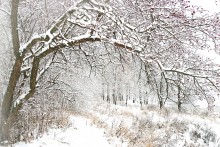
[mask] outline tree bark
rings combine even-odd
[[[7,88],[5,93],[4,96],[2,104],[2,115],[0,132],[1,136],[1,141],[7,139],[8,135],[8,129],[9,122],[7,121],[9,117],[13,102],[13,96],[15,88],[16,88],[17,82],[19,80],[21,72],[21,69],[23,58],[19,53],[20,44],[19,42],[18,27],[17,18],[18,14],[18,10],[19,0],[12,0],[11,5],[12,3],[11,14],[11,28],[12,42],[15,59],[15,62],[12,69],[9,80]]]
[[[3,138],[0,140],[4,140],[6,138],[7,134],[4,134],[8,132],[6,132],[3,130],[2,130],[7,123],[7,120],[9,116],[12,106],[13,100],[13,94],[18,80],[20,76],[20,71],[22,63],[22,60],[19,58],[18,60],[17,58],[15,62],[12,70],[11,73],[8,86],[7,85],[7,89],[4,96],[2,104],[2,114],[1,125],[2,129],[0,131],[4,131],[2,132],[1,133],[1,134]]]

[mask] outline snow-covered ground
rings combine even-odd
[[[108,138],[106,138],[103,130],[98,128],[91,124],[91,121],[81,116],[71,116],[70,118],[71,122],[71,126],[65,129],[52,129],[47,133],[42,136],[43,137],[32,141],[28,143],[20,142],[13,145],[13,147],[111,147],[110,143],[108,142]]]
[[[219,115],[208,114],[188,114],[180,113],[172,109],[167,109],[159,110],[158,107],[152,106],[137,107],[131,106],[129,107],[121,106],[106,105],[95,109],[91,114],[93,114],[95,118],[100,120],[95,124],[102,124],[109,134],[108,135],[112,137],[117,136],[115,137],[121,138],[122,142],[127,142],[129,147],[144,147],[148,146],[165,147],[170,147],[174,146],[181,147],[186,147],[190,146],[195,147],[220,147],[220,119]]]
[[[80,115],[70,116],[70,125],[65,128],[51,129],[40,138],[29,142],[30,143],[19,142],[11,146],[14,147],[67,147],[144,147],[148,146],[161,147],[170,147],[174,146],[179,147],[186,147],[190,146],[195,147],[220,147],[220,115],[208,113],[180,113],[174,109],[170,108],[165,108],[161,110],[156,106],[152,105],[146,105],[142,107],[135,105],[124,106],[122,105],[116,105],[100,102],[96,106]]]

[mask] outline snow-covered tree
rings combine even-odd
[[[219,19],[218,14],[211,16],[199,8],[190,6],[185,0],[173,0],[169,1],[163,0],[137,0],[133,2],[129,0],[111,1],[80,0],[76,2],[66,0],[61,2],[49,0],[41,1],[27,0],[29,1],[11,0],[11,9],[10,13],[11,25],[12,46],[14,54],[14,63],[11,72],[7,88],[3,99],[2,108],[1,131],[7,139],[7,133],[14,118],[22,108],[26,101],[33,97],[37,91],[45,74],[54,62],[57,56],[61,57],[65,62],[66,56],[64,50],[68,50],[79,56],[73,56],[74,60],[79,57],[84,58],[93,68],[93,59],[96,61],[93,50],[95,44],[103,48],[107,45],[113,47],[126,51],[134,56],[138,57],[145,66],[146,79],[152,90],[157,94],[161,108],[167,99],[177,100],[179,109],[181,109],[181,105],[185,99],[190,99],[192,96],[205,97],[211,106],[212,101],[210,92],[219,92],[219,66],[208,57],[204,57],[200,52],[213,52],[217,55],[219,48]]]

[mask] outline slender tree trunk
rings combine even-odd
[[[179,85],[178,86],[178,111],[181,112],[182,106],[181,107],[182,103],[180,91],[181,89]]]
[[[142,108],[142,93],[141,86],[139,86],[139,101]]]
[[[113,100],[113,104],[115,104],[116,106],[117,102],[116,89],[116,85],[114,81],[112,88],[113,86],[112,96]]]
[[[102,94],[103,102],[105,99],[105,85],[103,81],[102,83]]]
[[[128,101],[130,98],[130,88],[129,90],[130,87],[128,83],[126,85],[126,102],[125,103],[127,107]]]
[[[107,83],[107,100],[106,98],[107,102],[111,103],[110,102],[110,96],[109,83]]]
[[[144,104],[147,105],[148,105],[148,92],[146,91],[144,95]]]
[[[182,105],[181,107],[182,104],[181,93],[180,81],[181,79],[179,74],[177,74],[178,78],[178,83],[177,87],[178,93],[177,92],[178,101],[178,105],[177,103],[178,107],[178,111],[181,112],[182,107],[181,109]]]

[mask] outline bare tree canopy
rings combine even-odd
[[[216,96],[220,93],[220,65],[209,56],[202,55],[202,53],[207,53],[211,52],[220,57],[220,35],[219,14],[215,14],[211,15],[199,7],[191,6],[187,0],[138,0],[134,1],[128,0],[112,0],[108,1],[86,0],[73,1],[69,0],[56,1],[52,0],[11,0],[9,11],[10,16],[11,38],[13,54],[13,65],[8,80],[8,84],[4,96],[2,104],[2,112],[1,127],[2,140],[8,138],[8,133],[14,119],[24,105],[29,99],[34,97],[47,73],[54,74],[49,72],[51,67],[58,62],[64,64],[67,62],[71,62],[79,57],[83,60],[87,60],[87,64],[101,69],[106,60],[99,61],[102,50],[109,51],[106,56],[116,56],[115,50],[117,49],[117,59],[122,63],[127,63],[126,59],[131,55],[138,60],[141,70],[144,74],[141,79],[143,84],[140,87],[147,85],[157,96],[161,109],[168,99],[178,104],[178,108],[181,112],[181,104],[195,97],[207,100],[210,110],[212,109],[214,100],[220,97]],[[74,53],[72,61],[68,55],[70,52]],[[113,75],[117,75],[116,69]],[[117,86],[115,81],[113,87]],[[93,58],[95,62],[90,62]],[[116,90],[112,92],[116,95]],[[139,93],[143,93],[140,89]]]

